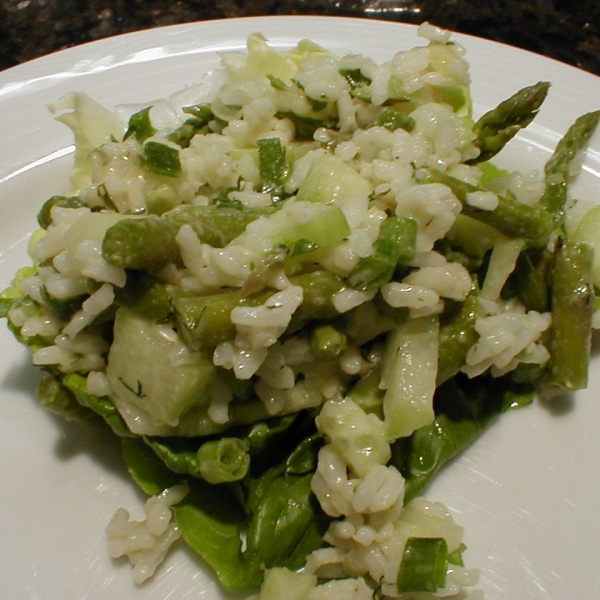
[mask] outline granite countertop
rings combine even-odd
[[[118,34],[165,25],[220,18],[267,15],[339,15],[381,19],[409,23],[420,23],[426,20],[449,29],[507,43],[552,57],[600,75],[600,2],[593,0],[570,2],[566,0],[498,0],[488,3],[476,0],[215,0],[208,2],[201,0],[2,0],[0,4],[0,70],[64,48]]]

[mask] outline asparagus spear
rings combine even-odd
[[[551,300],[552,306],[552,330],[550,344],[551,359],[548,380],[550,384],[569,391],[584,389],[587,384],[589,357],[591,341],[591,323],[594,301],[593,285],[591,275],[593,251],[590,245],[561,239],[555,257],[552,274],[553,283]]]
[[[600,110],[581,115],[569,129],[557,145],[553,154],[545,166],[545,180],[546,188],[541,203],[554,217],[554,221],[557,226],[562,223],[567,195],[567,188],[572,175],[572,162],[576,156],[586,145],[598,124],[600,117]]]
[[[474,130],[477,135],[475,145],[479,147],[481,151],[480,155],[470,162],[476,163],[488,160],[499,152],[505,145],[512,138],[532,121],[536,115],[547,94],[550,84],[546,82],[539,82],[522,89],[509,98],[500,103],[497,107],[486,113],[475,123]]]
[[[529,250],[521,253],[517,261],[516,267],[511,277],[511,281],[514,285],[515,291],[528,310],[534,310],[538,312],[544,312],[548,310],[549,298],[548,272],[549,264],[552,260],[550,252],[543,250],[540,252],[535,248],[533,253]]]
[[[248,223],[261,216],[271,214],[275,209],[270,207],[249,209],[241,207],[221,206],[198,206],[186,205],[174,209],[164,219],[153,216],[146,218],[124,219],[108,229],[103,239],[103,257],[107,262],[124,268],[151,271],[155,271],[170,262],[175,262],[180,258],[176,238],[177,232],[182,225],[187,224],[191,225],[202,242],[207,243],[214,247],[223,247],[244,231]]]
[[[223,247],[244,232],[249,223],[260,217],[269,215],[276,211],[276,207],[260,207],[252,208],[241,206],[225,206],[213,205],[205,206],[183,205],[169,212],[165,219],[172,223],[176,223],[178,227],[186,223],[193,227],[202,242],[207,243],[214,247]]]
[[[194,350],[214,346],[235,336],[235,328],[230,318],[231,311],[237,306],[256,306],[264,303],[275,291],[267,288],[256,294],[244,297],[239,289],[233,289],[217,294],[199,297],[187,297],[179,298],[174,301],[174,308],[180,332],[189,348]],[[291,284],[302,286],[304,291],[303,302],[294,315],[290,326],[294,328],[303,324],[308,320],[332,318],[339,315],[332,303],[332,296],[343,288],[342,280],[327,271],[315,271],[290,277]]]
[[[457,374],[465,362],[465,358],[468,350],[478,340],[478,335],[475,329],[475,322],[481,311],[481,307],[478,298],[475,294],[470,294],[464,301],[453,306],[442,315],[440,322],[439,344],[438,351],[438,368],[436,385],[440,385]]]
[[[125,306],[136,313],[156,322],[163,322],[167,320],[171,312],[171,295],[167,285],[148,273],[141,271],[132,271],[128,275],[124,288],[115,288],[115,303],[120,306]]]
[[[175,299],[174,304],[175,313],[180,333],[190,349],[195,350],[205,347],[214,346],[235,336],[235,327],[230,319],[230,312],[237,306],[257,306],[264,303],[272,294],[274,290],[266,289],[252,295],[243,297],[240,290],[234,289],[217,294],[198,297],[184,297]]]
[[[347,347],[347,336],[341,331],[330,324],[326,324],[315,328],[311,334],[311,347],[315,356],[321,360],[336,360]]]
[[[499,231],[509,237],[516,238],[521,237],[526,239],[533,245],[544,245],[547,241],[554,228],[554,222],[551,214],[542,205],[526,205],[506,196],[498,195],[498,206],[493,210],[484,210],[471,206],[467,201],[467,194],[482,190],[476,186],[457,179],[435,169],[421,168],[415,172],[415,179],[421,183],[441,183],[447,185],[461,202],[463,206],[462,213],[494,227]]]
[[[176,260],[179,254],[175,238],[176,230],[168,221],[153,216],[146,219],[124,219],[109,228],[105,234],[103,242],[102,253],[104,259],[111,264],[124,268],[151,271],[156,271],[168,263]]]

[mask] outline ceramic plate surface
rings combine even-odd
[[[237,597],[224,593],[198,559],[182,547],[173,552],[154,579],[141,587],[133,585],[129,564],[108,558],[104,527],[118,507],[126,507],[139,519],[143,498],[129,478],[114,440],[98,431],[62,421],[38,406],[33,394],[39,377],[27,354],[2,324],[0,331],[0,476],[2,484],[0,523],[0,596],[12,600],[168,600],[221,600]],[[441,474],[426,495],[449,506],[457,521],[466,528],[466,563],[481,570],[480,586],[488,600],[521,599],[598,600],[600,585],[597,575],[600,552],[600,469],[598,461],[600,454],[600,362],[593,360],[589,389],[553,404],[538,404],[506,415]],[[134,33],[66,50],[0,73],[0,287],[6,287],[18,267],[28,263],[26,247],[41,202],[53,194],[67,191],[73,147],[69,129],[54,121],[46,106],[68,91],[84,91],[107,107],[165,97],[201,79],[203,73],[218,66],[218,52],[244,49],[247,36],[259,30],[278,48],[289,48],[308,37],[339,54],[362,53],[380,61],[420,43],[412,26],[366,20],[319,17],[271,17],[197,23]],[[456,34],[453,39],[465,46],[471,66],[475,117],[522,87],[543,79],[552,82],[551,92],[537,119],[497,159],[502,166],[523,170],[542,167],[557,141],[577,115],[600,107],[600,79],[566,65],[506,46]],[[600,190],[600,136],[596,133],[574,190],[578,198],[598,199]]]

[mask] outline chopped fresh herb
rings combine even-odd
[[[400,128],[410,132],[415,127],[415,120],[410,116],[402,112],[392,108],[388,108],[381,113],[378,117],[374,119],[373,124],[375,126],[380,126],[392,131]]]

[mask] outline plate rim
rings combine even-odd
[[[167,29],[176,34],[179,30],[194,29],[199,25],[204,26],[213,26],[216,21],[220,21],[224,26],[229,25],[234,21],[242,21],[248,25],[261,21],[278,22],[283,19],[296,21],[300,20],[311,22],[317,20],[321,22],[336,20],[358,22],[362,25],[380,27],[378,26],[408,28],[415,31],[418,26],[414,25],[367,18],[327,16],[295,16],[245,17],[238,19],[226,19],[211,21],[202,21],[158,27],[136,32],[122,34],[108,38],[88,42],[84,44],[56,52],[12,68],[6,71],[22,69],[36,61],[36,69],[41,62],[46,69],[46,63],[52,63],[57,54],[63,56],[68,55],[69,60],[74,56],[80,55],[82,51],[86,51],[92,46],[96,49],[102,50],[106,46],[114,44],[116,38],[120,38],[119,42],[137,36],[150,39],[160,34],[163,30]],[[552,63],[556,69],[582,73],[586,78],[591,77],[600,90],[600,78],[596,76],[571,65],[525,50],[483,38],[452,32],[452,37],[458,41],[464,37],[489,46],[498,46],[504,51],[516,51],[520,56],[527,55],[548,64]],[[0,73],[0,88],[3,80],[2,75],[7,71]],[[2,99],[0,94],[0,108],[2,105]],[[469,60],[469,52],[467,52],[467,60]],[[50,115],[47,120],[52,120]],[[598,148],[600,157],[600,145]]]

